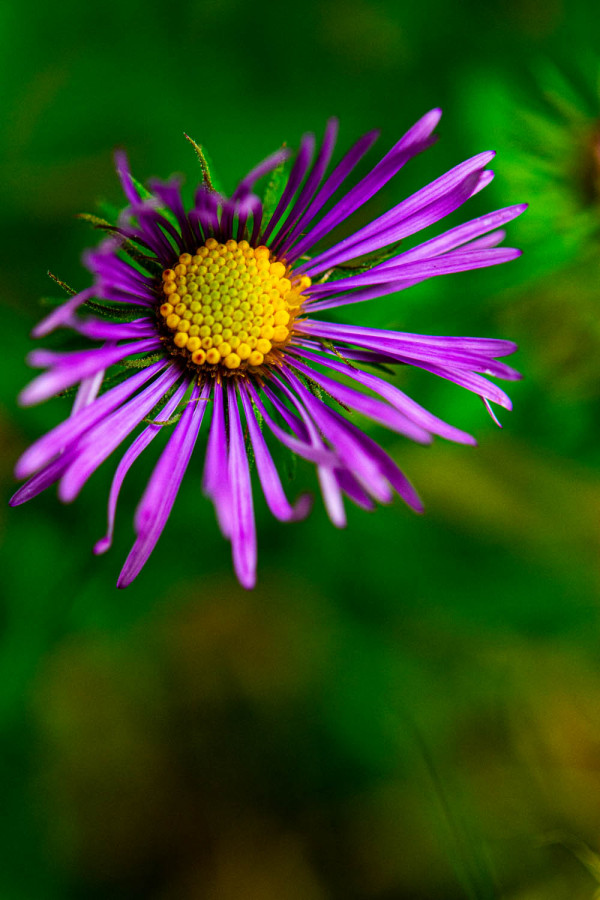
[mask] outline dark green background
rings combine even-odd
[[[240,590],[231,573],[229,553],[200,489],[202,446],[198,448],[165,533],[139,580],[123,593],[113,586],[133,538],[131,522],[154,455],[134,466],[122,493],[114,547],[106,557],[94,558],[90,547],[102,535],[113,459],[91,480],[74,506],[62,507],[51,490],[23,508],[0,512],[3,542],[0,674],[2,900],[129,898],[233,900],[460,900],[592,900],[600,880],[600,704],[598,399],[600,380],[600,162],[592,153],[600,115],[597,4],[533,0],[489,4],[352,0],[257,5],[239,0],[47,4],[9,0],[0,6],[3,182],[2,467],[5,500],[13,491],[12,467],[20,451],[68,412],[65,399],[21,411],[13,399],[31,375],[24,362],[42,296],[56,296],[47,269],[79,289],[89,284],[80,253],[98,237],[73,216],[103,201],[122,203],[111,160],[114,147],[126,147],[138,178],[184,172],[190,185],[200,176],[184,130],[207,147],[227,190],[264,155],[339,115],[341,150],[373,126],[383,131],[372,161],[430,107],[444,107],[439,143],[403,171],[357,218],[358,225],[470,155],[496,148],[496,180],[451,221],[527,200],[531,210],[509,228],[509,243],[524,248],[524,258],[505,267],[436,279],[396,296],[346,309],[350,321],[415,332],[498,336],[517,339],[524,382],[509,386],[516,406],[498,431],[476,397],[421,373],[403,372],[398,383],[434,412],[477,435],[478,449],[437,442],[428,449],[371,429],[419,488],[428,512],[416,518],[398,502],[371,515],[351,508],[345,532],[330,527],[319,501],[308,522],[283,526],[271,520],[257,494],[259,585],[252,594]],[[288,494],[316,480],[302,464]]]

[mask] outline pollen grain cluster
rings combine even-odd
[[[183,252],[174,268],[165,270],[162,275],[162,291],[165,299],[160,308],[161,320],[172,337],[173,351],[185,357],[187,362],[206,369],[218,367],[225,373],[239,374],[276,361],[278,350],[282,350],[289,340],[294,320],[299,313],[304,299],[302,293],[311,283],[307,276],[293,277],[283,262],[275,260],[266,246],[251,247],[247,241],[228,240],[225,244],[210,237],[193,255]]]

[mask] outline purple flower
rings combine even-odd
[[[526,207],[512,206],[472,220],[400,253],[388,249],[457,209],[492,180],[490,151],[467,160],[356,232],[315,253],[315,246],[383,187],[414,156],[431,145],[441,113],[435,109],[420,119],[356,185],[347,188],[346,180],[378,136],[374,131],[361,138],[327,176],[337,134],[337,120],[329,121],[319,149],[312,134],[304,136],[276,206],[268,215],[253,187],[265,175],[281,168],[289,152],[276,152],[246,176],[229,199],[214,191],[207,172],[189,211],[184,208],[178,180],[151,183],[149,192],[136,185],[123,154],[117,155],[117,168],[128,203],[107,240],[84,257],[95,283],[52,311],[34,330],[37,337],[66,326],[100,345],[74,352],[32,351],[29,363],[45,370],[24,389],[19,400],[29,406],[78,385],[71,416],[33,444],[20,458],[15,474],[28,480],[10,501],[17,506],[58,481],[59,499],[70,503],[100,464],[144,422],[117,466],[109,497],[107,534],[94,547],[99,554],[111,545],[118,494],[130,466],[164,427],[170,428],[169,440],[153,471],[135,515],[136,539],[117,583],[126,587],[144,566],[167,521],[203,424],[207,437],[202,489],[214,504],[221,532],[231,541],[236,575],[244,588],[254,587],[256,574],[256,538],[249,447],[266,501],[273,515],[283,522],[303,518],[310,512],[310,498],[302,495],[293,506],[287,499],[268,444],[273,438],[315,465],[323,500],[334,526],[345,526],[344,495],[366,510],[391,501],[395,491],[417,512],[423,509],[417,493],[395,463],[351,418],[357,412],[418,443],[430,443],[433,435],[474,445],[473,437],[430,414],[375,370],[400,364],[415,366],[459,384],[482,397],[491,413],[490,401],[510,409],[509,396],[482,375],[512,380],[520,375],[498,359],[515,351],[515,345],[505,340],[417,335],[324,321],[322,312],[397,292],[433,276],[503,263],[518,257],[519,250],[497,247],[505,235],[501,228]],[[103,391],[105,373],[114,366],[117,373]],[[346,265],[360,258],[362,265],[348,269]],[[81,308],[100,315],[81,317]]]

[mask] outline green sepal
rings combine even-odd
[[[156,426],[161,427],[167,427],[173,425],[177,423],[181,417],[182,413],[175,413],[173,416],[166,420],[162,420],[146,418],[145,417],[143,421]]]
[[[335,404],[349,413],[353,412],[350,408],[338,400],[314,380],[302,373],[298,375],[298,376],[312,394],[322,401],[325,396]]]
[[[264,431],[264,418],[261,413],[252,397],[250,397],[250,400],[255,417],[257,423],[261,433]]]
[[[249,469],[250,473],[255,469],[256,463],[254,448],[251,440],[249,434],[247,427],[244,431],[244,440]]]
[[[320,284],[328,282],[332,274],[339,272],[343,274],[347,273],[356,274],[361,274],[369,271],[377,265],[388,261],[398,255],[402,242],[400,241],[386,248],[366,255],[360,262],[336,265],[327,270],[321,278],[315,283]]]
[[[97,301],[90,300],[84,302],[82,306],[95,313],[102,318],[114,321],[133,321],[139,317],[139,313],[132,310],[130,305],[114,306],[97,302]]]
[[[78,293],[75,289],[71,288],[68,284],[60,279],[49,270],[48,269],[47,273],[49,277],[65,290],[65,292],[71,296],[73,296]]]
[[[139,359],[124,360],[120,365],[129,368],[142,369],[164,358],[162,353],[158,352]]]
[[[319,344],[326,350],[337,357],[343,362],[351,368],[359,371],[358,367],[357,367],[351,362],[345,358],[336,345],[332,342],[326,339],[319,339]]]
[[[270,219],[280,199],[287,182],[287,160],[282,160],[272,172],[271,177],[264,194],[262,228],[264,228]],[[284,143],[282,149],[286,148]]]
[[[141,182],[132,175],[131,176],[131,180],[134,186],[137,190],[143,200],[152,199],[153,195]]]
[[[162,271],[162,268],[155,258],[148,256],[140,250],[133,241],[122,236],[118,227],[112,224],[106,220],[93,214],[85,213],[79,213],[76,217],[89,223],[96,229],[101,230],[109,234],[118,236],[120,240],[119,250],[123,251],[128,256],[141,267],[148,271],[158,274]]]
[[[319,339],[318,343],[320,343],[323,347],[325,349],[336,356],[347,365],[351,368],[359,372],[362,370],[352,362],[344,357],[340,349],[329,340]],[[385,364],[376,362],[364,361],[364,365],[374,368],[387,374],[393,376],[397,374],[396,370]],[[407,364],[399,360],[396,365],[407,365]]]
[[[214,193],[223,193],[223,189],[218,179],[211,170],[213,169],[211,160],[205,149],[191,138],[186,132],[184,136],[193,147],[198,159],[202,171],[203,183],[207,190]]]

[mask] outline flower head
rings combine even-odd
[[[111,544],[118,494],[129,467],[165,426],[172,430],[135,513],[136,539],[117,583],[126,587],[142,569],[166,524],[202,426],[208,434],[203,473],[203,491],[213,501],[221,532],[231,541],[235,571],[243,587],[253,587],[256,576],[256,535],[248,447],[254,455],[258,479],[271,513],[284,522],[307,516],[311,498],[302,495],[293,506],[286,497],[269,445],[273,438],[315,465],[325,506],[334,525],[345,526],[344,495],[366,510],[391,501],[395,491],[417,512],[423,508],[414,489],[393,460],[351,420],[353,411],[419,443],[428,444],[434,435],[474,445],[473,437],[432,415],[376,371],[383,366],[412,365],[449,380],[481,396],[491,413],[490,401],[510,409],[508,395],[482,375],[514,380],[518,374],[498,358],[514,352],[515,345],[505,340],[417,335],[324,321],[318,313],[394,293],[431,277],[507,262],[520,255],[518,250],[497,247],[503,238],[502,226],[525,209],[515,205],[475,219],[401,252],[385,250],[453,212],[491,180],[491,151],[467,160],[359,230],[311,256],[317,244],[379,191],[411,158],[431,145],[440,113],[437,109],[421,118],[355,186],[346,189],[347,179],[378,136],[373,131],[359,140],[328,175],[338,124],[331,119],[318,150],[313,134],[304,137],[274,209],[267,214],[254,188],[262,177],[282,166],[289,154],[280,150],[251,171],[228,199],[214,190],[207,170],[189,211],[184,208],[178,180],[152,182],[148,192],[134,181],[124,154],[117,154],[117,168],[128,203],[115,226],[97,221],[111,236],[83,258],[94,277],[94,284],[52,311],[33,331],[39,337],[60,326],[69,328],[101,345],[65,354],[37,349],[28,357],[32,366],[46,369],[20,394],[23,405],[34,404],[76,386],[72,415],[28,448],[17,464],[17,477],[29,478],[10,502],[19,505],[58,481],[60,499],[71,502],[101,463],[145,421],[118,464],[109,496],[107,534],[96,544],[95,553],[105,552]],[[105,374],[115,366],[118,375],[104,388]],[[342,268],[359,258],[363,264],[349,272]]]

